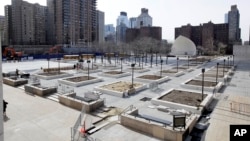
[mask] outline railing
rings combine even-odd
[[[132,111],[135,107],[132,105],[129,106],[122,111],[118,114],[118,118],[120,121],[120,116],[124,113],[126,113],[128,111]]]
[[[231,103],[230,101],[230,109],[233,113],[234,112],[250,116],[250,104],[248,104],[237,102],[232,101]]]
[[[82,115],[81,113],[77,119],[76,123],[74,125],[71,129],[71,141],[75,141],[79,140],[80,136],[80,132],[78,131],[78,127],[81,125]]]

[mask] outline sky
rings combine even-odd
[[[249,40],[250,14],[250,0],[97,0],[97,9],[101,11],[105,12],[105,24],[112,24],[116,25],[116,20],[119,15],[121,11],[127,12],[128,18],[133,17],[138,17],[141,12],[141,8],[145,8],[149,9],[149,14],[153,19],[153,26],[162,26],[162,38],[170,41],[174,41],[174,28],[179,27],[183,25],[187,25],[189,23],[194,26],[211,21],[216,24],[217,23],[224,23],[225,19],[225,14],[231,9],[231,5],[237,5],[240,13],[240,19],[241,37],[244,42]],[[4,15],[4,5],[11,4],[11,0],[0,0],[0,15]],[[38,3],[42,5],[46,5],[46,0],[25,0],[31,3]]]

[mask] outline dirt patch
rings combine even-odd
[[[198,66],[195,64],[191,64],[187,65],[189,64],[185,64],[182,66]]]
[[[202,81],[200,80],[191,80],[188,82],[184,84],[195,85],[202,86]],[[204,87],[215,87],[216,86],[216,82],[204,81]]]
[[[177,73],[177,69],[170,69],[168,70],[162,70],[162,73]]]
[[[114,75],[119,74],[123,74],[125,72],[117,71],[107,71],[109,72],[105,72],[103,73]]]
[[[209,70],[206,72],[212,73],[216,73],[217,69],[211,69],[213,70]],[[218,73],[223,73],[223,69],[218,69]],[[224,72],[228,72],[228,70],[226,69],[224,69]]]
[[[193,59],[189,59],[189,61],[192,61],[197,62],[195,61],[199,62],[203,62],[208,61],[212,58],[191,58]]]
[[[120,81],[122,82],[118,82],[105,85],[101,86],[100,88],[111,90],[120,92],[124,92],[131,89],[131,85],[132,83],[128,82]],[[144,84],[138,83],[133,83],[133,86],[135,88],[142,86]]]
[[[153,80],[157,80],[163,77],[156,75],[144,75],[136,78],[148,79]]]
[[[188,67],[178,67],[178,70],[184,70],[188,69]],[[172,69],[177,69],[177,67],[173,67]]]
[[[174,102],[174,103],[178,103],[191,106],[195,106],[200,105],[202,97],[201,93],[199,93],[189,92],[185,91],[174,90],[170,92],[159,98],[160,100]],[[207,94],[204,94],[204,99],[206,98]]]
[[[216,77],[216,73],[206,73],[205,72],[204,77]],[[222,73],[218,73],[218,78],[223,78],[224,77]],[[198,76],[202,77],[202,73],[201,75]]]
[[[134,68],[134,70],[143,70],[143,68]],[[131,68],[127,68],[131,70],[133,69]]]
[[[69,78],[65,79],[65,80],[73,82],[80,82],[89,80],[96,79],[96,77],[91,77],[90,75],[88,80],[88,76],[79,76],[81,77],[77,77]]]
[[[219,65],[218,68],[227,68],[231,69],[232,66],[229,66],[225,64],[225,66],[223,65]]]
[[[57,76],[55,75],[67,74],[63,72],[58,73],[60,72],[50,72],[48,73],[44,72],[46,73],[40,73],[37,75],[48,76]]]

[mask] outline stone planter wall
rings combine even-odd
[[[82,101],[78,99],[72,98],[77,95],[75,94],[77,93],[67,93],[69,94],[59,95],[58,99],[59,97],[59,102],[62,104],[77,110],[81,111],[83,107],[86,113],[88,113],[92,112],[101,107],[104,106],[104,101],[103,99],[99,99],[99,100],[88,103],[89,102]]]
[[[62,74],[50,76],[48,76],[36,74],[32,75],[40,79],[51,80],[52,79],[56,79],[60,78],[65,77],[73,76],[73,74],[65,73]]]
[[[202,87],[198,85],[185,84],[191,80],[195,80],[194,79],[190,79],[188,80],[183,83],[182,82],[180,86],[183,88],[187,88],[188,89],[201,91],[202,89]],[[223,85],[223,83],[222,82],[218,82],[218,84],[214,87],[205,87],[204,85],[203,89],[204,91],[211,92],[211,93],[215,92],[215,93],[220,90],[220,89]],[[216,82],[214,81],[209,81],[212,82]]]
[[[144,68],[140,70],[138,70],[134,69],[134,72],[138,73],[142,73],[150,71],[150,69]],[[128,72],[132,72],[132,69],[124,69]]]
[[[122,114],[120,120],[120,121],[122,125],[130,128],[148,135],[159,139],[162,140],[181,141],[185,140],[183,138],[183,134],[186,132],[188,132],[188,134],[191,132],[197,120],[197,117],[192,117],[192,119],[188,121],[187,121],[186,125],[186,129],[185,129],[181,131],[179,129],[173,130],[171,126],[167,126],[165,127],[164,125],[154,122],[150,122],[147,120],[143,118],[137,117],[136,114],[130,115],[130,113],[126,113],[128,114]],[[135,110],[131,112],[136,113],[138,114],[138,109],[135,109]]]
[[[128,92],[130,91],[128,90],[124,92],[121,92],[112,90],[104,89],[99,86],[97,87],[95,87],[94,90],[99,91],[105,94],[116,96],[121,97],[123,97],[127,95],[131,95],[132,94]],[[134,92],[136,93],[143,90],[147,88],[147,85],[144,84],[140,87],[135,88]]]
[[[205,106],[206,108],[212,100],[213,98],[211,94],[207,94],[207,96],[200,104],[199,108],[195,106],[191,106],[178,103],[171,102],[162,100],[159,99],[164,95],[165,95],[173,90],[174,89],[171,89],[156,97],[151,100],[151,103],[156,105],[160,105],[168,107],[175,109],[184,109],[193,113],[200,114],[203,112]]]
[[[3,83],[11,86],[15,87],[29,83],[28,82],[28,80],[24,79],[20,79],[14,80],[7,77],[3,78]]]
[[[144,83],[148,83],[157,82],[159,84],[164,82],[170,79],[168,78],[170,77],[166,76],[162,78],[157,80],[153,80],[140,78],[136,77],[135,80],[135,81],[139,81]]]
[[[177,77],[181,76],[185,74],[184,71],[180,71],[176,73],[166,73],[162,72],[162,75],[166,76]],[[158,72],[154,74],[159,75],[160,75],[160,72]]]
[[[39,96],[43,96],[55,93],[57,92],[57,88],[55,87],[47,87],[43,88],[37,87],[36,86],[31,84],[28,84],[24,86],[25,91]]]
[[[76,82],[68,81],[64,79],[59,79],[58,82],[59,83],[72,86],[77,87],[86,85],[95,83],[103,81],[101,78],[95,78],[97,79],[93,79],[80,82]]]
[[[107,77],[118,78],[123,77],[131,75],[130,73],[126,72],[125,72],[121,74],[116,74],[114,75],[105,73],[106,72],[101,73],[98,75]]]

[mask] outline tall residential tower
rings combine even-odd
[[[229,31],[229,41],[234,44],[235,43],[241,43],[241,30],[239,26],[240,26],[240,15],[239,11],[237,7],[237,5],[233,5],[232,4],[231,9],[228,13],[228,17]]]
[[[94,41],[96,38],[96,28],[97,24],[96,19],[96,0],[47,0],[48,8],[49,21],[52,23],[51,27],[54,33],[51,33],[50,37],[51,36],[55,35],[55,44],[65,44],[69,45],[74,46],[80,43],[88,43]]]

